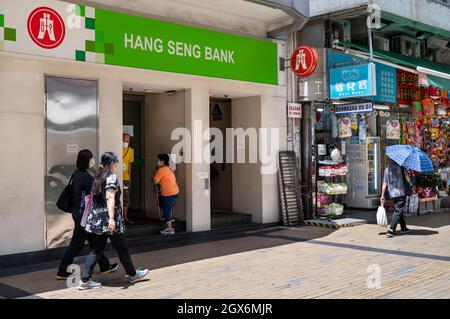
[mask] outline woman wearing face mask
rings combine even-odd
[[[179,189],[174,172],[170,167],[169,162],[169,158],[168,154],[158,154],[158,164],[159,168],[154,176],[153,180],[155,184],[159,184],[160,188],[161,196],[160,204],[162,209],[164,213],[164,220],[166,223],[166,229],[162,230],[160,234],[167,235],[171,235],[175,234],[174,228],[172,226],[172,216],[173,204],[179,193]]]
[[[135,268],[130,257],[124,232],[125,228],[122,213],[122,208],[120,200],[121,191],[117,176],[114,172],[117,168],[119,161],[118,157],[115,153],[107,152],[101,156],[101,166],[95,176],[92,187],[91,193],[94,197],[93,202],[94,208],[88,216],[85,231],[91,234],[92,250],[86,260],[79,288],[81,290],[96,288],[101,288],[101,284],[92,280],[91,279],[94,267],[100,257],[104,252],[108,237],[117,252],[121,263],[125,269],[128,276],[128,283],[134,283],[146,279],[149,273],[148,269]]]
[[[72,192],[71,196],[72,202],[71,207],[72,213],[72,217],[74,221],[74,228],[72,238],[70,243],[59,266],[57,277],[58,280],[66,280],[71,273],[67,273],[67,267],[73,263],[73,259],[80,254],[86,240],[87,240],[92,249],[91,239],[80,224],[84,209],[84,197],[89,194],[93,183],[93,178],[87,170],[95,165],[93,155],[90,150],[81,150],[78,154],[76,164],[77,168],[72,176]],[[117,269],[118,265],[117,263],[111,265],[108,259],[104,254],[101,254],[98,261],[101,274],[107,274],[113,272]]]

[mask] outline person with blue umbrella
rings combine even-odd
[[[401,233],[406,233],[410,231],[407,227],[403,211],[406,204],[406,197],[412,195],[411,179],[407,170],[412,170],[420,172],[427,172],[434,171],[432,163],[426,154],[418,148],[408,145],[397,145],[393,146],[388,146],[386,154],[389,158],[389,166],[385,169],[381,196],[380,201],[383,206],[385,202],[385,194],[387,189],[390,198],[394,201],[395,207],[391,223],[387,232],[387,237],[392,237],[396,236],[396,229],[399,222],[401,227]]]

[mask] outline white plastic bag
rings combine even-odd
[[[377,212],[377,224],[381,226],[387,226],[388,224],[387,215],[385,210],[383,206],[379,206]]]

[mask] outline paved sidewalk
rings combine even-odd
[[[0,277],[0,293],[7,290],[33,294],[32,298],[255,298],[444,298],[450,298],[450,212],[407,218],[412,233],[394,238],[386,238],[384,229],[378,225],[368,224],[348,228],[334,229],[307,226],[296,228],[273,227],[213,241],[188,243],[182,246],[133,254],[135,264],[151,268],[151,280],[133,285],[126,284],[122,267],[117,273],[106,276],[96,275],[94,279],[101,281],[105,286],[101,289],[81,292],[74,288],[65,288],[65,283],[54,281],[54,269],[38,270],[21,274]],[[368,288],[367,280],[379,271],[381,278],[381,288]]]

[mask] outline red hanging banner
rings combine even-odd
[[[416,97],[416,94],[419,92],[418,75],[410,72],[399,69],[397,69],[398,103],[401,105],[406,105],[411,106],[413,101],[418,99],[420,97]]]

